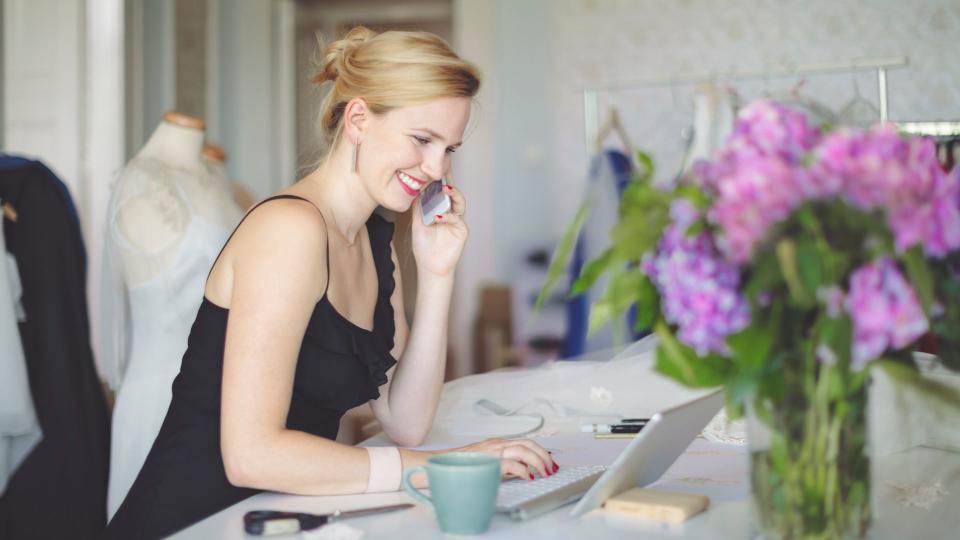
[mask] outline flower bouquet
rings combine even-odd
[[[730,416],[747,413],[755,526],[761,536],[777,538],[858,538],[867,534],[870,524],[870,469],[866,423],[866,384],[870,367],[883,367],[895,378],[921,385],[930,394],[957,403],[957,396],[919,375],[912,352],[919,338],[932,333],[943,365],[960,370],[960,173],[941,170],[932,140],[903,137],[889,124],[864,131],[826,130],[810,125],[802,112],[762,99],[743,109],[729,138],[710,160],[696,162],[689,173],[666,187],[654,184],[651,159],[639,155],[646,169],[624,192],[610,248],[583,270],[571,289],[574,294],[587,290],[601,274],[610,274],[607,290],[591,310],[590,328],[596,328],[636,304],[638,329],[651,329],[659,336],[656,370],[691,387],[724,386]],[[563,265],[559,251],[553,263]]]

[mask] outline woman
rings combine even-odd
[[[474,67],[460,59],[437,36],[416,32],[375,33],[360,26],[328,47],[316,83],[333,82],[320,116],[331,150],[314,173],[252,209],[231,236],[211,270],[164,424],[134,484],[106,531],[109,538],[155,538],[170,534],[262,490],[318,495],[397,490],[402,470],[423,463],[430,453],[397,448],[365,449],[334,443],[342,413],[368,401],[387,435],[400,446],[420,445],[432,424],[443,379],[448,314],[455,266],[467,237],[462,193],[447,186],[453,209],[424,227],[416,199],[422,187],[448,173],[451,155],[459,146],[480,81]],[[406,325],[392,224],[373,212],[379,205],[399,213],[412,212],[411,244],[418,271],[415,324]],[[505,475],[533,478],[527,466],[546,476],[559,468],[542,446],[528,440],[491,440],[459,449],[500,455]]]

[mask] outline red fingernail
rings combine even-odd
[[[444,185],[443,188],[444,190],[448,191],[452,191],[452,186],[448,185]]]
[[[534,477],[532,473],[529,475],[529,479],[531,480],[534,480]]]
[[[553,468],[553,472],[557,472],[559,469],[559,465],[555,463],[554,462]]]
[[[443,216],[441,215],[435,215],[435,218],[438,219],[438,220],[443,218]]]

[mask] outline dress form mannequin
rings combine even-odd
[[[233,201],[229,186],[209,168],[201,156],[204,134],[202,120],[178,113],[167,113],[146,144],[122,171],[113,192],[108,216],[102,306],[101,360],[110,385],[117,391],[112,421],[111,461],[107,503],[108,519],[117,510],[136,477],[159,430],[170,403],[172,383],[178,372],[191,326],[202,299],[205,281],[215,258],[242,213]]]
[[[227,155],[223,148],[211,142],[205,142],[201,154],[211,171],[226,184],[228,185],[232,193],[233,201],[238,208],[244,212],[253,206],[256,201],[253,196],[243,185],[236,181],[229,180],[225,166]]]
[[[121,249],[125,281],[130,286],[145,282],[167,269],[178,253],[180,244],[193,214],[207,222],[228,227],[235,223],[239,218],[228,186],[209,170],[201,156],[205,126],[202,120],[180,113],[168,112],[142,149],[126,166],[118,183],[118,202],[115,213],[118,232],[126,244]]]

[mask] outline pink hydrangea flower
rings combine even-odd
[[[746,262],[772,225],[786,218],[794,208],[809,196],[802,189],[809,181],[809,174],[802,166],[803,158],[814,148],[820,137],[819,131],[809,126],[803,114],[770,101],[759,100],[746,107],[739,115],[732,134],[710,162],[697,162],[694,167],[694,174],[703,186],[716,195],[716,200],[708,215],[709,219],[719,226],[720,233],[716,241],[720,250],[730,261],[740,264]]]
[[[720,183],[718,196],[708,215],[711,221],[720,227],[721,233],[717,239],[718,247],[729,260],[738,264],[746,262],[752,254],[755,247],[764,237],[772,225],[786,218],[802,199],[796,188],[793,168],[779,158],[759,156],[743,163]]]
[[[723,259],[712,244],[709,233],[703,232],[690,238],[685,233],[699,215],[687,199],[676,199],[671,206],[672,223],[665,231],[655,253],[644,258],[641,268],[649,276],[660,293],[662,309],[666,320],[678,327],[677,338],[692,348],[701,356],[714,352],[721,354],[729,354],[726,337],[746,327],[750,320],[749,305],[738,289],[740,277],[739,268]]]
[[[908,346],[929,330],[929,323],[919,303],[916,292],[904,278],[890,258],[884,258],[878,261],[866,264],[855,270],[851,276],[849,293],[846,300],[846,309],[852,320],[854,329],[853,360],[851,368],[859,370],[869,361],[878,357],[889,348],[899,349]]]
[[[922,245],[928,256],[940,257],[960,247],[960,177],[956,174],[947,175],[942,170],[936,158],[934,142],[930,139],[915,137],[904,139],[891,126],[879,126],[869,131],[844,130],[826,137],[818,150],[818,161],[814,176],[824,188],[821,196],[840,195],[851,205],[866,211],[882,208],[895,239],[896,248],[901,251],[918,244]]]

